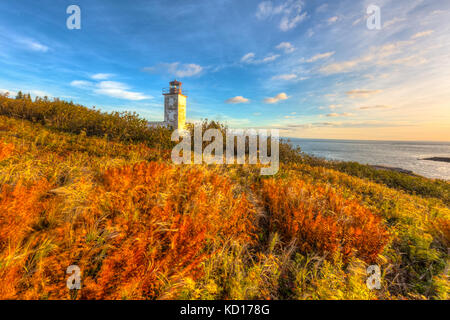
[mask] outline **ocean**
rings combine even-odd
[[[381,165],[406,169],[424,177],[450,180],[450,163],[425,160],[420,159],[431,157],[450,157],[450,142],[422,142],[400,141],[375,141],[351,140],[300,139],[296,138],[290,138],[292,145],[300,146],[303,152],[314,156],[332,160],[353,161],[363,164]]]

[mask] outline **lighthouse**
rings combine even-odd
[[[168,126],[174,129],[184,129],[186,120],[186,101],[187,97],[186,92],[183,92],[182,85],[181,81],[174,80],[169,83],[171,87],[163,89],[164,101],[164,123]]]

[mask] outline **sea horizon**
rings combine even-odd
[[[423,158],[438,157],[450,157],[450,142],[438,141],[415,141],[383,140],[362,140],[340,139],[319,139],[297,138],[289,138],[290,142],[293,146],[300,146],[302,152],[317,157],[329,160],[346,161],[353,161],[363,164],[384,166],[409,170],[418,175],[430,178],[437,179],[450,180],[450,163],[427,160]]]
[[[381,139],[383,140],[373,139],[350,139],[328,138],[307,138],[287,137],[280,137],[280,139],[285,140],[308,140],[329,141],[352,141],[359,142],[357,141],[366,142],[407,142],[428,143],[437,143],[450,144],[450,140],[393,140],[389,140]]]

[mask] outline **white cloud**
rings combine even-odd
[[[320,54],[316,54],[316,55],[307,60],[306,61],[310,63],[319,60],[325,59],[330,57],[335,54],[334,50],[333,52],[328,52]]]
[[[278,6],[274,6],[271,1],[264,1],[260,3],[257,8],[256,17],[261,20],[263,20],[275,16],[280,15],[281,17],[279,28],[283,31],[287,31],[295,27],[306,18],[307,14],[306,12],[303,12],[303,1],[299,0],[287,0],[282,4]]]
[[[4,94],[9,93],[9,96],[12,97],[17,95],[17,92],[15,91],[10,90],[6,89],[0,89],[0,94]]]
[[[39,52],[47,52],[49,49],[49,47],[38,42],[38,41],[30,39],[21,39],[17,42],[24,44],[28,49]]]
[[[97,88],[93,91],[96,93],[116,98],[124,99],[129,100],[141,100],[150,99],[151,97],[138,92],[128,91],[129,87],[123,83],[112,81],[100,81],[96,86]]]
[[[189,64],[182,64],[178,62],[172,63],[161,63],[153,67],[147,67],[143,68],[143,71],[153,73],[161,72],[166,73],[179,78],[190,77],[198,75],[203,71],[203,67],[199,65],[191,63]]]
[[[102,81],[95,83],[90,81],[82,80],[75,80],[70,83],[71,86],[83,89],[90,90],[94,93],[116,98],[135,101],[150,99],[153,97],[145,95],[143,93],[130,91],[128,85],[120,82],[112,81]],[[97,79],[103,78],[101,76]],[[93,76],[90,78],[94,78]]]
[[[261,62],[270,62],[275,60],[281,55],[276,54],[275,55],[271,55],[264,58],[263,58]]]
[[[295,74],[283,74],[275,76],[274,76],[270,79],[275,80],[287,80],[285,81],[293,80],[297,78],[297,75]]]
[[[405,21],[407,19],[403,18],[400,18],[396,17],[391,20],[385,22],[383,26],[383,28],[387,28],[399,22]]]
[[[431,15],[437,15],[445,13],[447,11],[441,10],[436,10],[432,12]]]
[[[431,30],[428,30],[426,31],[420,32],[415,34],[410,38],[412,39],[416,39],[430,35],[435,31]]]
[[[45,96],[49,97],[53,97],[53,95],[41,90],[32,89],[34,90],[21,90],[23,94],[28,94],[28,92],[31,96],[32,97],[37,97],[37,96],[41,97],[45,97]],[[4,94],[8,92],[10,97],[13,97],[17,95],[18,91],[11,90],[5,89],[0,89],[0,94]]]
[[[246,54],[241,58],[241,62],[248,63],[252,61],[253,61],[253,60],[255,56],[255,54],[251,52]]]
[[[230,104],[237,104],[250,102],[248,101],[250,100],[241,96],[235,96],[237,97],[230,98],[225,101],[225,103]]]
[[[297,49],[289,42],[281,42],[280,44],[276,46],[276,49],[283,50],[284,50],[285,53],[291,53]]]
[[[328,4],[323,4],[319,6],[316,10],[316,12],[323,12],[327,10],[328,6]]]
[[[272,15],[274,13],[274,9],[271,1],[264,1],[260,3],[259,3],[256,14],[256,17],[259,19],[265,19]]]
[[[278,54],[273,54],[266,57],[262,59],[255,59],[255,54],[252,52],[245,54],[241,59],[240,61],[244,63],[251,64],[257,64],[271,62],[275,60],[281,56]]]
[[[383,105],[376,105],[372,106],[363,106],[358,108],[362,110],[379,109],[387,109],[391,108],[391,106]]]
[[[338,105],[332,104],[331,106],[330,104],[328,108],[331,110],[333,110],[337,108],[339,108],[343,105]]]
[[[354,26],[360,23],[363,19],[364,18],[359,18],[355,20],[352,24],[352,26]]]
[[[367,98],[371,96],[382,92],[382,90],[374,90],[358,89],[354,89],[356,90],[351,90],[346,92],[347,95],[351,98]]]
[[[339,17],[338,19],[338,16],[334,16],[332,17],[327,20],[328,24],[332,24],[338,21]]]
[[[286,94],[286,93],[282,92],[284,93],[280,93],[274,97],[265,98],[264,101],[265,103],[272,104],[276,103],[282,100],[285,100],[289,98]]]
[[[113,74],[107,73],[98,73],[93,75],[92,74],[91,78],[97,80],[105,80],[110,78],[114,76]]]
[[[348,72],[358,69],[362,64],[366,67],[374,65],[380,65],[399,64],[411,61],[411,56],[406,60],[390,60],[386,58],[396,54],[401,53],[404,48],[414,43],[414,41],[397,41],[399,42],[389,43],[384,45],[380,47],[372,47],[369,53],[360,57],[355,58],[351,60],[333,63],[326,65],[319,69],[321,73],[328,74],[332,74]]]
[[[85,88],[92,87],[94,84],[92,82],[83,80],[75,80],[71,82],[70,85],[74,87]]]
[[[297,24],[301,22],[306,18],[307,14],[305,11],[304,13],[296,15],[295,17],[291,18],[290,18],[287,16],[285,16],[281,19],[280,24],[279,26],[282,31],[287,31],[297,26]]]
[[[203,68],[199,65],[195,64],[184,64],[186,65],[182,65],[181,68],[174,70],[173,73],[176,76],[181,78],[186,77],[191,77],[198,74],[202,72]],[[178,64],[177,64],[175,68],[178,68]]]
[[[52,97],[52,95],[47,92],[40,90],[29,90],[30,94],[36,96],[43,97],[47,96],[48,97]]]
[[[325,115],[328,117],[349,117],[354,115],[350,113],[349,113],[330,113]]]

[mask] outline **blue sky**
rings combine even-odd
[[[437,0],[329,1],[295,0],[263,1],[243,0],[176,1],[84,1],[21,0],[0,2],[0,92],[21,90],[32,94],[57,97],[106,110],[133,110],[150,120],[163,120],[163,98],[160,91],[174,78],[181,80],[188,91],[187,118],[193,122],[203,118],[220,120],[234,127],[279,128],[283,136],[314,138],[412,140],[450,140],[450,2]],[[81,30],[70,30],[66,27],[67,7],[73,3],[81,8]],[[381,30],[368,30],[366,8],[372,4],[380,6]]]

